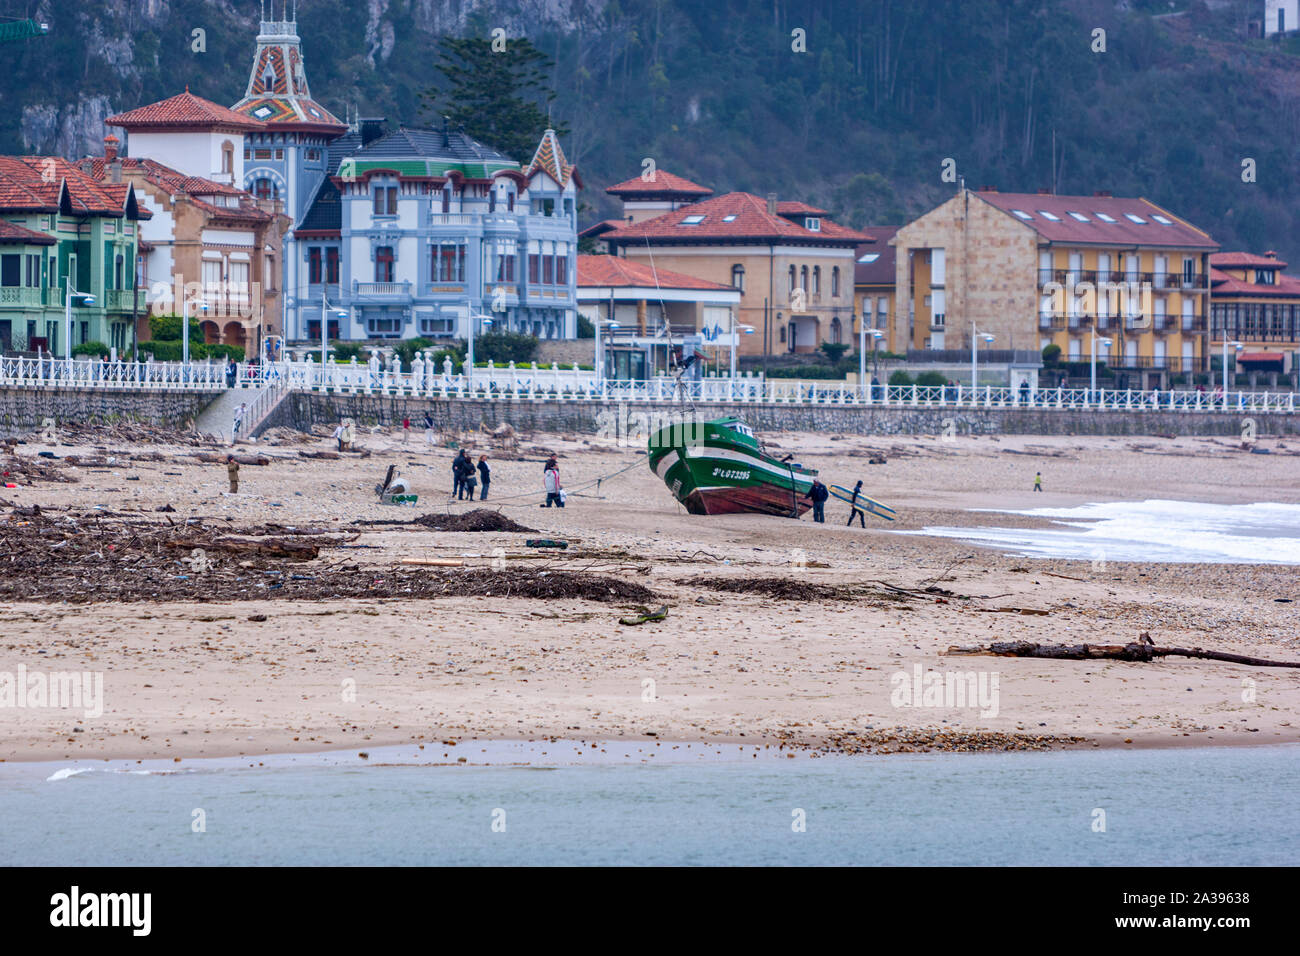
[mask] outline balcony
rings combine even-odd
[[[42,289],[14,286],[12,287],[0,287],[0,307],[39,307],[43,305]]]
[[[105,291],[105,307],[107,311],[118,312],[131,312],[136,306],[134,290],[127,290],[114,289]],[[142,312],[146,310],[146,297],[142,290],[139,299],[139,307]]]
[[[464,226],[473,225],[477,217],[473,214],[461,213],[444,213],[438,212],[430,215],[429,222],[430,226]]]
[[[352,286],[352,295],[373,299],[382,299],[397,300],[409,298],[411,294],[411,285],[410,281],[392,282],[359,282],[354,280]]]
[[[1067,327],[1068,318],[1065,313],[1048,311],[1039,311],[1039,330],[1064,331]]]

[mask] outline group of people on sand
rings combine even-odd
[[[814,522],[825,523],[824,506],[830,495],[829,488],[817,479],[813,479],[812,486],[803,498],[812,502]],[[863,481],[859,480],[855,485],[850,503],[851,511],[846,526],[851,526],[855,517],[859,520],[861,527],[865,528],[865,512],[858,504],[859,498],[862,494]]]
[[[474,500],[475,485],[481,485],[479,500],[487,500],[491,480],[491,471],[486,455],[481,455],[476,466],[466,449],[461,449],[453,461],[453,495],[460,500]]]

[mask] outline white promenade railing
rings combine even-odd
[[[508,365],[476,368],[472,377],[427,365],[400,372],[364,363],[330,361],[323,368],[314,362],[240,363],[232,384],[238,387],[276,386],[259,400],[271,407],[286,390],[412,398],[544,400],[602,402],[670,402],[686,399],[699,403],[823,406],[1060,410],[1295,413],[1298,395],[1293,392],[1184,390],[1053,388],[1042,389],[990,386],[857,385],[748,377],[703,379],[679,385],[667,377],[641,381],[598,381],[594,371],[571,368]],[[144,390],[219,390],[228,387],[227,367],[219,362],[159,362],[139,363],[43,358],[0,358],[0,387],[89,388]]]

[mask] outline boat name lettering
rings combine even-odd
[[[751,473],[747,470],[734,470],[719,468],[713,468],[713,476],[733,480],[748,480]]]

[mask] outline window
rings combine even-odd
[[[1088,217],[1081,213],[1073,211],[1067,211],[1067,214],[1079,222],[1091,222]]]
[[[831,321],[830,330],[830,340],[832,344],[841,344],[842,326],[839,317],[833,317]]]
[[[489,213],[495,212],[497,201],[497,194],[496,190],[491,190],[489,193]]]
[[[814,266],[812,273],[812,278],[813,282],[812,287],[812,293],[819,296],[821,292],[821,277],[820,266]]]
[[[275,160],[284,160],[284,149],[275,149]]]
[[[797,284],[797,273],[796,266],[790,264],[789,273],[788,291],[793,292]]]
[[[543,284],[554,284],[554,266],[555,260],[553,256],[549,255],[544,255],[542,259],[542,266],[543,270],[542,281]]]
[[[114,281],[113,288],[118,289],[125,289],[124,281],[125,277],[124,272],[124,256],[120,254],[115,256],[114,273]]]
[[[832,297],[838,297],[840,294],[840,268],[837,266],[832,268],[832,278],[831,293]]]
[[[1153,214],[1151,218],[1161,225],[1170,226],[1175,225],[1172,221],[1165,217],[1160,215],[1155,215]]]
[[[1022,210],[1017,209],[1013,209],[1012,213],[1019,218],[1026,221],[1029,221],[1033,219],[1032,215]]]
[[[815,217],[807,217],[805,220],[805,227],[810,231],[820,231],[820,219]]]
[[[258,199],[265,200],[269,200],[278,199],[278,186],[269,178],[263,177],[256,180],[254,184],[254,194]]]
[[[1124,213],[1125,217],[1135,224],[1147,224],[1145,219],[1132,213]]]
[[[308,149],[306,152],[306,157],[307,161],[316,162],[321,159],[321,153],[319,149]]]
[[[507,201],[507,212],[513,212],[515,208],[515,195],[512,191],[508,191],[506,195]]]
[[[228,292],[239,301],[247,302],[251,287],[250,279],[251,263],[244,261],[231,261],[229,268]]]
[[[444,215],[449,214],[450,210],[451,195],[451,191],[448,186],[441,191],[441,211]]]
[[[339,280],[339,249],[331,247],[326,249],[326,274],[325,281],[329,284],[338,284]]]
[[[540,281],[540,258],[538,254],[530,254],[528,257],[528,281],[532,284],[538,284]]]
[[[272,153],[270,149],[261,148],[261,149],[254,149],[254,158],[260,160],[268,160],[272,158]]]
[[[734,264],[731,270],[732,287],[743,292],[744,286],[745,268],[740,264]]]
[[[233,173],[234,165],[233,161],[234,155],[234,151],[233,144],[228,141],[221,146],[221,171],[226,174]]]
[[[22,271],[21,255],[16,254],[6,254],[0,257],[0,286],[7,287],[16,287],[21,285]]]
[[[567,254],[561,254],[556,257],[555,275],[556,279],[556,284],[563,285],[567,285],[568,281],[567,272],[567,267],[568,259]]]
[[[800,288],[806,293],[809,288],[809,268],[805,265],[801,267],[800,274]]]
[[[1263,285],[1275,285],[1275,274],[1273,270],[1269,269],[1255,269],[1255,283]]]
[[[464,282],[464,246],[452,244],[443,244],[432,248],[433,263],[430,276],[436,281],[447,282]]]
[[[32,255],[30,254],[26,256],[27,272],[27,286],[33,288],[39,288],[41,284],[41,256],[38,254]]]
[[[1118,221],[1105,213],[1097,212],[1093,214],[1100,220],[1107,223],[1115,223]]]
[[[498,252],[497,257],[496,282],[513,282],[515,278],[515,256],[508,252]]]
[[[857,262],[861,264],[871,264],[877,261],[880,257],[880,253],[867,253],[858,258]]]
[[[57,256],[50,256],[48,260],[48,267],[46,277],[46,283],[48,288],[54,288],[58,285],[57,268]]]
[[[379,317],[371,317],[367,319],[367,326],[369,333],[372,337],[393,337],[400,334],[400,318],[383,315]]]
[[[781,325],[779,328],[779,339],[781,343],[785,343],[787,338],[785,325]]]
[[[1052,213],[1044,210],[1038,210],[1038,214],[1050,221],[1060,221],[1059,217]]]
[[[309,247],[308,253],[309,269],[309,284],[319,284],[322,279],[322,251],[321,247],[314,247]]]
[[[397,214],[397,187],[393,186],[376,187],[373,197],[373,214],[377,216]]]
[[[384,283],[390,283],[394,281],[394,255],[392,246],[381,246],[376,249],[375,260],[375,282]]]
[[[695,214],[686,217],[681,221],[679,225],[692,226],[701,224],[705,219],[707,215]]]
[[[724,222],[732,222],[737,218],[736,214],[729,214],[724,216],[722,220]]]

